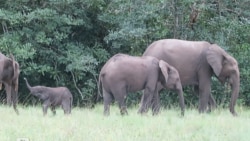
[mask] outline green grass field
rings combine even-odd
[[[52,115],[51,111],[48,111],[48,115],[44,118],[43,116],[41,107],[23,107],[19,106],[20,115],[17,115],[12,108],[0,105],[0,141],[15,141],[21,138],[31,141],[250,141],[250,110],[246,108],[237,107],[238,117],[234,117],[229,113],[228,109],[218,109],[209,114],[198,114],[197,109],[187,109],[184,117],[180,117],[180,110],[176,109],[164,110],[157,116],[152,116],[150,111],[147,115],[142,116],[137,114],[137,108],[128,109],[129,115],[127,116],[121,116],[116,105],[111,107],[111,114],[108,118],[103,116],[103,105],[97,105],[94,109],[76,108],[72,109],[72,114],[64,117],[62,109],[58,108],[56,117]]]

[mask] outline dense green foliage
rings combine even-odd
[[[248,54],[250,54],[250,12],[249,8],[250,2],[247,0],[235,1],[237,0],[210,0],[204,1],[192,0],[98,0],[0,0],[0,19],[1,23],[0,34],[0,51],[7,55],[13,53],[21,68],[19,91],[19,103],[25,104],[34,104],[37,102],[34,98],[30,96],[22,77],[26,77],[32,85],[61,86],[67,86],[72,92],[74,96],[74,105],[83,106],[87,106],[92,104],[95,98],[97,91],[97,81],[99,70],[108,58],[114,54],[120,52],[135,55],[141,55],[147,46],[153,41],[164,38],[175,38],[189,40],[204,40],[218,44],[235,57],[239,63],[241,75],[241,86],[239,103],[245,105],[250,105],[250,95],[249,90],[250,86],[249,59]],[[218,103],[227,104],[229,99],[227,86],[223,86],[214,78],[212,91]],[[177,103],[176,94],[168,94],[161,95],[163,103],[166,106],[173,103]],[[195,105],[197,101],[190,88],[185,88],[186,102],[191,105]],[[194,24],[192,29],[189,23],[189,18],[192,8],[198,9],[199,14]],[[128,98],[128,103],[139,103],[140,94],[132,95]],[[1,99],[5,98],[5,94],[1,94]]]

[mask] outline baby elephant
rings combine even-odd
[[[30,91],[31,94],[37,97],[43,101],[43,114],[46,115],[48,107],[51,107],[51,109],[54,115],[56,114],[55,107],[61,105],[64,111],[64,114],[69,114],[71,113],[72,105],[73,98],[71,92],[65,87],[54,87],[56,88],[41,86],[37,86],[31,87],[28,82],[26,78],[23,79],[25,80],[27,86]]]
[[[99,88],[101,87],[103,92],[104,106],[104,115],[109,115],[110,106],[113,96],[117,100],[119,105],[120,111],[122,115],[127,113],[125,102],[125,98],[129,92],[133,92],[141,90],[144,90],[141,102],[141,106],[138,112],[140,113],[144,113],[148,111],[148,107],[152,106],[153,114],[158,111],[153,109],[159,104],[158,86],[158,84],[162,84],[162,86],[171,89],[177,90],[180,100],[180,104],[182,112],[182,115],[184,115],[184,100],[181,82],[179,76],[178,71],[167,63],[154,57],[146,56],[141,57],[131,56],[124,54],[116,54],[106,62],[107,63],[103,66],[99,75]]]

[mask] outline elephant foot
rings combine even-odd
[[[233,116],[237,117],[239,115],[237,113],[233,113],[232,112]]]
[[[214,110],[213,109],[209,107],[207,111],[206,112],[206,113],[210,113]]]
[[[15,108],[14,109],[17,115],[19,115],[19,111]]]
[[[136,113],[142,116],[147,115],[147,113],[145,112],[139,112],[139,111]]]
[[[104,111],[104,116],[109,116],[110,114],[110,112],[108,111]]]
[[[153,116],[158,116],[159,114],[159,112],[155,113],[152,113]]]
[[[238,115],[234,110],[230,109],[230,113],[231,112],[233,116],[237,117]]]
[[[185,114],[184,110],[181,110],[181,117],[184,117],[184,112]]]
[[[152,106],[152,115],[155,116],[159,114],[160,112],[160,107],[157,107],[153,108]]]
[[[199,113],[202,114],[207,112],[203,109],[199,108]]]
[[[128,115],[128,113],[126,107],[122,107],[120,110],[120,112],[122,116],[127,115]]]
[[[155,116],[159,115],[160,111],[161,110],[156,110],[158,111],[152,111],[152,115]]]
[[[148,109],[147,111],[146,109],[141,107],[138,111],[137,113],[142,115],[147,113]]]
[[[209,113],[215,110],[217,107],[216,103],[210,103],[212,104],[209,103],[207,112]]]
[[[216,107],[208,105],[208,107],[204,109],[199,109],[199,113],[203,114],[201,113],[207,113],[208,114],[215,110],[216,108]]]
[[[120,112],[122,116],[128,115],[128,114],[127,110],[126,112]]]
[[[104,116],[109,116],[110,114],[110,105],[104,105],[104,114],[103,112]]]

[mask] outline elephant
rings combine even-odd
[[[183,87],[188,85],[192,85],[199,94],[199,106],[198,104],[199,113],[207,112],[207,107],[209,103],[215,107],[216,103],[214,99],[211,94],[211,77],[214,76],[224,85],[227,81],[230,85],[232,90],[230,103],[229,108],[232,115],[236,116],[237,114],[235,110],[236,101],[238,97],[239,93],[240,81],[240,74],[237,60],[216,44],[212,44],[208,42],[204,41],[189,41],[177,39],[160,39],[162,40],[155,41],[148,46],[142,56],[152,56],[167,62],[178,70],[180,76],[181,82]]]
[[[55,109],[56,107],[57,106],[62,106],[63,111],[64,109],[64,114],[71,114],[72,105],[73,99],[72,95],[68,88],[64,87],[53,87],[37,86],[33,86],[32,88],[25,77],[24,79],[29,90],[31,94],[37,97],[41,100],[43,101],[43,114],[44,116],[47,115],[47,109],[50,107],[53,114],[54,116],[56,113]]]
[[[141,114],[148,112],[148,107],[152,106],[152,111],[154,115],[154,104],[151,103],[155,93],[157,89],[157,83],[161,83],[165,88],[176,90],[178,93],[181,110],[181,114],[184,115],[184,107],[185,107],[182,87],[179,76],[178,71],[167,63],[154,57],[146,56],[144,57],[132,56],[125,54],[119,53],[110,58],[102,68],[99,75],[98,88],[102,88],[103,97],[104,103],[104,115],[108,116],[110,113],[110,104],[113,98],[118,102],[120,110],[121,115],[128,114],[125,103],[125,99],[127,96],[128,92],[134,92],[138,91],[143,90],[143,96],[141,100],[141,104],[138,113]]]
[[[10,58],[6,57],[5,55],[0,52],[0,89],[2,89],[2,84],[4,84],[5,89],[7,97],[7,103],[8,105],[12,105],[13,103],[13,107],[16,113],[19,114],[19,112],[17,108],[18,96],[18,84],[20,71],[18,62],[16,62],[13,55],[11,53]]]

